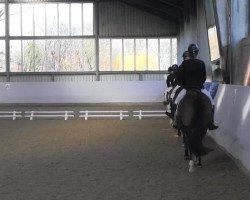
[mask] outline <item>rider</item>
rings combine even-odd
[[[167,108],[166,115],[170,116],[171,114],[171,104],[170,100],[171,101],[170,97],[173,91],[177,86],[177,77],[178,65],[175,64],[173,65],[172,66],[168,68],[169,76],[168,74],[166,82],[167,85],[167,89],[164,93],[165,98],[164,105],[167,105]]]
[[[197,57],[199,50],[198,46],[195,44],[190,44],[188,48],[188,52],[190,59],[184,60],[179,68],[178,76],[178,80],[180,84],[185,90],[182,90],[176,99],[175,103],[179,103],[186,93],[186,91],[193,89],[201,90],[202,92],[208,96],[213,106],[213,102],[211,98],[205,90],[203,85],[206,79],[206,70],[204,62],[201,60],[197,59]],[[218,128],[218,126],[214,125],[213,121],[208,128],[210,129],[208,130],[213,130]]]
[[[168,69],[169,74],[167,78],[167,86],[170,87],[175,87],[177,83],[176,82],[176,78],[178,67],[179,66],[175,64],[170,67]]]
[[[179,68],[178,65],[174,65],[171,67],[174,67],[175,71],[174,75],[175,79],[175,83],[172,90],[170,91],[171,95],[170,93],[170,97],[172,100],[170,105],[171,109],[171,112],[169,113],[166,112],[166,113],[170,118],[174,119],[174,114],[176,110],[177,106],[175,102],[175,100],[180,92],[184,89],[184,88],[180,86],[180,81],[178,79],[178,72]],[[183,60],[185,60],[189,59],[189,55],[188,51],[184,51],[182,56],[183,58]],[[171,70],[173,70],[172,68]]]
[[[181,86],[181,81],[179,79],[178,72],[177,70],[176,79],[177,85],[179,85],[180,87],[176,88],[177,90],[175,92],[175,96],[174,94],[173,100],[175,103],[175,100],[179,94],[184,88],[182,87]],[[188,60],[190,59],[189,54],[189,52],[188,51],[184,51],[182,57],[183,57],[183,61]],[[180,70],[182,66],[183,65],[180,65]]]

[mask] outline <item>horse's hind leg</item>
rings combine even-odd
[[[189,165],[189,172],[194,172],[194,165],[193,156],[192,152],[190,152],[190,156]]]
[[[188,144],[186,140],[186,136],[183,132],[183,142],[185,150],[184,153],[184,159],[187,160],[189,159],[189,155]]]
[[[187,149],[187,153],[189,153],[189,172],[194,172],[194,166],[195,168],[194,164],[193,155],[191,144],[189,139],[189,135],[187,132],[187,135],[185,131],[184,133],[185,137],[184,138],[185,142],[185,146],[187,147],[185,150],[185,154]]]

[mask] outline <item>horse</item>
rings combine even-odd
[[[193,90],[189,90],[180,102],[177,109],[177,120],[184,138],[185,150],[185,155],[189,160],[189,172],[194,172],[194,165],[202,167],[201,156],[205,154],[203,144],[202,146],[202,141],[206,134],[209,125],[212,121],[213,115],[212,106],[210,101],[208,97],[199,90],[191,89]],[[198,164],[194,162],[194,157],[195,155],[198,160]]]

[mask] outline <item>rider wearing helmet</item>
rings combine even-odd
[[[178,69],[178,65],[175,64],[170,67],[168,69],[169,74],[167,78],[167,86],[170,87],[175,87],[177,84],[176,77]]]
[[[184,60],[179,68],[178,79],[179,82],[182,87],[188,91],[188,90],[195,89],[201,90],[204,88],[203,84],[205,83],[206,77],[206,70],[204,62],[201,60],[197,59],[197,57],[199,50],[198,46],[195,44],[190,44],[188,48],[188,54],[190,58],[191,59]],[[212,122],[208,128],[211,130],[217,129],[218,127]],[[179,100],[177,96],[176,102],[178,103],[183,96],[185,95],[186,91],[182,92],[180,93]],[[210,97],[211,102],[212,104],[212,101]],[[204,91],[201,92],[205,93]],[[210,95],[205,94],[208,96]]]
[[[182,56],[183,58],[183,60],[187,60],[191,57],[189,57],[189,52],[188,51],[184,51]]]
[[[206,79],[206,70],[205,65],[203,61],[196,58],[198,54],[199,50],[198,46],[195,44],[190,44],[188,48],[188,52],[190,59],[184,60],[182,63],[181,67],[180,67],[178,75],[180,83],[186,90],[195,89],[201,90]]]

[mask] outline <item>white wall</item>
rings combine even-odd
[[[220,85],[215,99],[216,103],[215,121],[219,124],[219,129],[215,131],[211,131],[209,135],[215,139],[217,143],[225,148],[228,152],[242,163],[244,167],[250,171],[250,87],[237,86],[233,85]]]
[[[120,102],[163,102],[163,93],[165,89],[166,85],[165,81],[125,81],[103,82],[98,82],[32,82],[4,83],[0,83],[0,103],[97,103]]]

